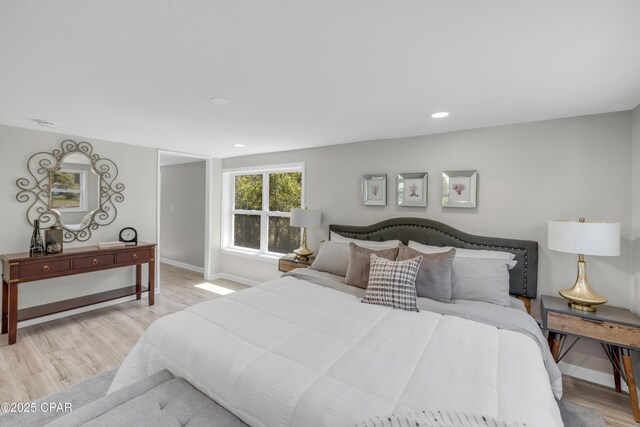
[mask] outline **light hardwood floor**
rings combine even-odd
[[[197,303],[220,297],[221,295],[195,286],[205,282],[200,274],[162,264],[161,268],[162,290],[156,297],[154,306],[149,307],[145,294],[141,301],[132,301],[24,328],[18,329],[18,339],[16,344],[8,346],[8,334],[0,335],[0,402],[29,402],[45,396],[121,364],[124,358],[148,326],[157,319]],[[241,284],[224,280],[209,281],[221,288],[214,288],[222,293],[247,288]]]
[[[218,298],[220,294],[196,286],[205,282],[200,274],[163,264],[161,268],[162,288],[154,306],[149,307],[145,298],[140,301],[132,301],[24,328],[18,330],[18,342],[12,346],[7,346],[7,334],[0,337],[0,402],[28,402],[45,396],[121,364],[126,355],[150,323],[161,317],[202,301]],[[609,426],[640,426],[633,421],[628,394],[619,394],[611,389],[577,379],[564,376],[564,399],[594,408],[600,412]],[[222,293],[244,289],[245,285],[225,280],[216,280],[208,283],[217,285],[211,289]]]

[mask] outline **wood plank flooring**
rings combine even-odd
[[[147,306],[146,297],[139,301],[132,301],[24,328],[18,330],[18,343],[8,347],[6,334],[0,336],[0,402],[29,402],[45,396],[121,364],[126,355],[150,323],[159,318],[200,302],[220,297],[215,291],[222,293],[244,289],[245,285],[225,280],[208,282],[217,285],[207,290],[195,286],[205,282],[200,274],[163,264],[161,268],[162,284],[161,294],[156,296],[156,304],[151,307]],[[594,408],[602,415],[609,426],[640,426],[633,421],[628,394],[617,394],[613,389],[564,376],[564,399]]]
[[[145,294],[141,301],[132,301],[24,328],[18,329],[18,342],[14,345],[8,346],[8,334],[0,335],[0,402],[29,402],[40,398],[119,365],[148,326],[157,319],[197,303],[222,296],[194,286],[205,282],[200,274],[162,264],[161,268],[162,286],[161,293],[156,295],[155,306],[148,307]],[[246,285],[220,279],[210,282],[221,288],[214,288],[222,293],[244,289]]]
[[[597,410],[603,417],[607,425],[613,427],[621,427],[640,426],[640,424],[634,421],[628,393],[616,393],[614,389],[565,375],[563,377],[563,399],[583,405]]]

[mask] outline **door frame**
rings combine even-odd
[[[205,194],[204,255],[204,280],[209,280],[214,275],[211,271],[211,243],[213,239],[212,233],[214,228],[211,223],[212,201],[211,194],[213,179],[212,158],[207,156],[159,149],[157,153],[157,206],[156,210],[157,216],[156,221],[157,225],[156,230],[156,241],[157,245],[156,262],[156,291],[160,292],[161,279],[160,268],[160,250],[162,242],[160,236],[161,218],[161,168],[161,156],[167,155],[204,160],[206,168],[205,173]]]

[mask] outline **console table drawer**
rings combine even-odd
[[[124,252],[120,252],[116,254],[116,264],[126,264],[133,263],[148,262],[150,259],[150,252],[147,248],[142,250]]]
[[[114,257],[112,253],[108,255],[98,255],[91,257],[86,257],[78,258],[74,259],[73,266],[74,270],[89,268],[102,267],[114,264]]]
[[[624,346],[640,347],[640,328],[635,327],[622,324],[592,320],[576,316],[567,315],[549,311],[547,319],[547,325],[548,329],[560,331],[567,333],[591,338]]]
[[[71,270],[71,264],[69,259],[68,260],[48,261],[43,260],[39,262],[27,262],[19,264],[19,278],[21,279],[30,277],[52,275],[50,274],[59,273]]]

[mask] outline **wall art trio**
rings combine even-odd
[[[477,204],[477,190],[478,172],[474,170],[463,170],[459,171],[442,171],[442,194],[441,203],[442,207],[466,208],[475,208]],[[403,207],[427,207],[428,172],[422,172],[418,173],[400,173],[397,177],[397,205]],[[369,174],[362,176],[361,186],[363,206],[387,206],[387,174]]]

